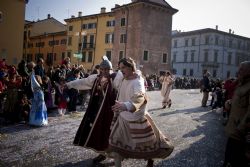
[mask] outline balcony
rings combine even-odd
[[[82,47],[82,50],[89,50],[94,49],[94,45],[95,47],[94,43],[83,43],[83,46],[82,43],[79,43],[78,47],[80,51]]]
[[[205,62],[201,63],[201,66],[204,68],[218,68],[219,67],[219,63],[217,62]]]

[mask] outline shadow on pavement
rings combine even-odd
[[[179,143],[180,145],[186,142],[188,143],[193,140],[196,141],[189,145],[189,147],[184,150],[180,150],[181,147],[176,144],[175,149],[171,156],[167,159],[162,161],[154,166],[159,167],[165,166],[182,167],[221,167],[223,163],[224,157],[226,138],[222,124],[216,113],[212,112],[207,112],[209,113],[204,114],[199,117],[197,121],[201,122],[201,125],[196,127],[196,129],[187,133],[182,136],[185,140],[181,143]],[[179,112],[184,112],[184,110],[180,110]],[[189,112],[186,109],[185,112]]]
[[[197,108],[193,108],[178,110],[178,109],[170,111],[167,111],[163,113],[159,114],[159,116],[166,116],[168,115],[181,113],[188,114],[202,112],[206,112],[210,110],[210,109],[209,107],[203,108],[205,107],[195,107]],[[150,111],[154,110],[158,110],[156,109],[153,109]]]
[[[92,159],[89,159],[75,163],[68,162],[70,163],[61,164],[54,167],[105,167],[114,166],[114,162],[110,162],[94,163],[93,164]]]

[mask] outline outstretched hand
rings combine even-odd
[[[115,103],[116,104],[112,106],[112,111],[114,112],[123,111],[127,110],[126,105],[122,102],[120,102],[116,100]]]

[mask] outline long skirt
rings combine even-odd
[[[111,132],[109,142],[109,147],[108,151],[112,156],[112,152],[117,153],[124,158],[146,159],[161,158],[165,158],[169,156],[173,151],[174,147],[168,138],[161,133],[154,123],[150,116],[146,113],[143,117],[136,121],[130,121],[126,120],[120,116],[118,116],[117,120],[114,125]]]

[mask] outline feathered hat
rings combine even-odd
[[[108,59],[106,55],[105,54],[102,58],[103,60],[100,64],[100,68],[107,68],[112,69],[112,64]]]

